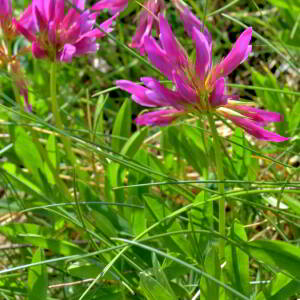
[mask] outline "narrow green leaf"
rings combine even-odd
[[[103,132],[103,111],[106,101],[106,100],[103,95],[100,95],[97,102],[95,111],[94,118],[93,126],[94,134],[97,132]]]
[[[18,235],[23,234],[33,234],[46,236],[50,234],[50,232],[48,228],[40,226],[35,224],[23,223],[12,223],[4,226],[0,226],[0,232],[4,235],[10,239],[13,239],[18,237]]]
[[[133,232],[136,236],[143,232],[144,232],[147,227],[147,220],[145,214],[145,209],[132,209],[132,216],[131,220]]]
[[[213,215],[214,211],[213,210],[213,202],[209,201],[208,192],[202,191],[195,197],[194,204],[198,206],[191,210],[190,214],[191,216],[191,221],[194,222],[193,227],[190,221],[189,227],[191,230],[198,229],[202,229],[204,228],[209,230],[213,230],[213,221],[214,223]],[[194,251],[193,252],[193,257],[197,257],[198,260],[202,257],[203,253],[206,249],[208,244],[210,243],[212,238],[210,236],[201,234],[199,235],[193,235],[191,242],[193,246]]]
[[[291,2],[292,4],[294,1],[293,2],[292,1],[280,0],[268,0],[271,4],[275,5],[281,8],[288,9],[296,9],[296,8],[300,9],[300,5],[299,2],[297,7],[297,5],[293,6],[291,6]],[[296,0],[295,3],[296,2],[297,2]]]
[[[263,291],[260,292],[257,297],[256,300],[287,300],[291,298],[289,297],[296,295],[300,290],[300,285],[298,280],[294,280],[291,278],[282,273],[278,273],[277,275],[276,273],[276,278],[271,281],[271,283],[266,286]]]
[[[26,133],[24,129],[20,127],[16,127],[15,132],[15,139],[16,137],[15,146],[15,151],[22,162],[26,168],[28,168],[35,178],[38,183],[40,180],[39,170],[43,171],[44,168],[42,159],[35,145],[32,141],[31,137]]]
[[[192,165],[195,170],[201,174],[204,167],[206,169],[208,164],[205,153],[194,143],[194,141],[184,135],[182,137],[182,141],[178,142],[181,148],[183,156],[187,160],[190,165]]]
[[[58,151],[56,141],[56,136],[54,135],[50,135],[48,139],[46,149],[48,153],[49,160],[55,168],[59,164],[58,157]],[[44,166],[46,175],[49,183],[54,184],[55,184],[55,178],[52,173],[47,163],[45,162]]]
[[[70,265],[67,270],[73,276],[83,279],[92,278],[96,278],[97,276],[105,266],[105,264],[97,264],[83,263],[77,262],[75,263]],[[103,279],[108,280],[114,280],[115,278],[109,271],[103,278]]]
[[[108,236],[115,236],[117,235],[117,231],[116,230],[108,218],[104,215],[96,211],[92,211],[90,217],[92,217],[93,222],[98,230],[99,230],[104,233]]]
[[[41,265],[34,266],[29,268],[28,277],[28,300],[42,300],[40,299],[46,300],[47,298],[48,279],[47,266],[43,264]],[[44,251],[41,249],[37,249],[32,259],[32,263],[35,263],[40,262],[45,260]]]
[[[177,299],[174,293],[166,276],[159,262],[155,253],[154,252],[152,256],[153,272],[154,276],[159,283],[165,288],[166,288],[173,297],[172,299]]]
[[[3,164],[3,168],[2,170],[7,172],[18,185],[22,186],[22,188],[31,192],[35,191],[34,192],[41,195],[42,193],[41,189],[32,181],[28,179],[23,175],[21,171],[16,165],[9,162]]]
[[[140,148],[143,142],[147,136],[148,134],[148,129],[149,128],[145,127],[140,130],[135,132],[128,140],[125,144],[121,151],[121,154],[132,158],[133,157],[134,157],[137,152]]]
[[[228,277],[229,282],[231,282],[232,286],[243,294],[248,296],[250,295],[249,278],[249,258],[247,254],[235,246],[231,244],[226,248],[226,259],[227,263],[225,268],[225,272]],[[243,226],[236,221],[235,221],[231,228],[231,237],[238,236],[242,241],[247,241],[247,236]]]
[[[155,218],[157,221],[163,219],[163,218],[171,213],[170,211],[165,205],[163,200],[159,198],[152,195],[145,195],[144,198],[151,213]],[[167,237],[166,240],[166,244],[170,247],[171,247],[174,242],[176,246],[175,248],[173,244],[173,251],[177,251],[177,253],[180,249],[185,255],[190,255],[192,251],[190,245],[179,236],[175,236]],[[181,226],[180,225],[177,221],[178,220],[172,220],[171,223],[164,225],[167,227],[162,230],[173,231],[178,231],[182,230]]]
[[[169,291],[165,288],[156,280],[149,275],[145,273],[141,273],[140,276],[140,287],[147,300],[158,300],[156,299],[165,300],[177,300],[173,295],[169,293]]]
[[[257,241],[251,242],[247,244],[243,244],[246,248],[249,253],[255,258],[279,270],[287,272],[291,275],[299,279],[300,277],[300,251],[299,247],[280,241],[259,240],[261,241]]]
[[[14,238],[15,241],[19,243],[31,244],[33,245],[44,249],[48,249],[52,251],[57,254],[64,255],[66,255],[83,254],[84,252],[81,248],[69,242],[55,239],[51,238],[46,238],[42,236],[30,234],[20,234]]]
[[[130,134],[131,128],[131,100],[127,99],[122,105],[120,110],[117,115],[113,129],[112,134],[117,137],[123,137],[128,138]],[[113,138],[112,141],[112,148],[114,152],[120,153],[124,144],[125,144],[125,141],[117,138]]]
[[[291,134],[291,136],[295,135],[295,134],[298,130],[300,123],[300,113],[299,115],[300,107],[300,103],[298,100],[293,107],[292,111],[290,112],[288,116],[289,116],[289,131]],[[300,43],[299,44],[300,46]]]
[[[148,133],[148,128],[146,127],[139,131],[135,132],[125,143],[123,147],[122,146],[121,154],[128,157],[133,158],[141,146]],[[116,187],[124,184],[124,180],[125,176],[123,170],[124,172],[124,167],[122,166],[118,163],[112,163],[108,166],[108,170],[107,174],[111,187]],[[123,202],[124,200],[124,191],[116,190],[115,193],[115,199],[119,199],[116,201]]]
[[[205,272],[213,277],[218,280],[220,280],[221,272],[219,257],[217,249],[213,246],[208,252],[206,256],[204,264],[204,268]],[[200,282],[201,298],[208,300],[219,300],[220,298],[219,292],[220,292],[218,283],[212,281],[207,278],[202,277]]]

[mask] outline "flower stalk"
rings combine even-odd
[[[61,118],[59,110],[59,104],[57,98],[57,91],[56,87],[57,79],[57,63],[55,60],[51,62],[50,77],[50,93],[51,97],[52,111],[55,121],[56,126],[59,130],[63,130],[64,128]],[[70,139],[62,134],[61,133],[61,138],[64,145],[67,156],[70,162],[75,166],[76,162],[76,159],[72,151],[71,147],[71,143]]]
[[[210,111],[207,116],[211,130],[213,139],[213,144],[215,156],[216,167],[217,179],[220,181],[218,185],[218,191],[220,196],[219,205],[219,234],[225,237],[226,231],[225,232],[226,226],[225,207],[224,184],[225,177],[224,176],[224,167],[223,165],[221,143],[216,127],[213,117],[213,115]],[[220,261],[223,261],[225,257],[225,239],[221,238],[219,241],[219,255]]]
[[[57,98],[56,83],[57,79],[56,75],[57,69],[57,65],[55,61],[54,60],[51,64],[50,77],[50,88],[51,98],[52,110],[53,116],[55,119],[56,126],[60,129],[62,129],[63,128],[61,119],[58,107]]]

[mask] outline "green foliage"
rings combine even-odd
[[[29,268],[28,277],[28,291],[29,289],[28,299],[30,300],[47,299],[48,277],[47,271],[45,265],[41,265],[37,266],[33,266]],[[32,264],[43,261],[45,259],[44,255],[44,251],[39,248],[38,248],[32,259]]]

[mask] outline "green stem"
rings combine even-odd
[[[53,117],[54,115],[56,125],[59,129],[63,129],[63,127],[59,111],[58,106],[57,100],[56,81],[57,80],[56,75],[57,69],[56,62],[52,62],[51,64],[50,77],[50,88],[51,98]]]
[[[224,171],[221,147],[219,136],[211,113],[208,113],[208,118],[212,133],[213,137],[213,143],[215,155],[216,167],[217,174],[218,180],[222,181],[218,184],[218,191],[220,195],[219,206],[219,234],[225,237],[225,208],[224,185]],[[225,241],[224,239],[220,239],[219,244],[219,252],[220,260],[222,261],[225,257]]]
[[[57,92],[56,88],[57,76],[56,78],[57,70],[57,65],[55,61],[54,60],[51,64],[50,77],[50,92],[51,94],[52,112],[55,119],[55,123],[58,129],[63,130],[64,130],[64,126],[63,126],[59,110],[59,107],[57,97]],[[61,135],[61,138],[64,145],[67,156],[70,162],[75,166],[76,162],[76,159],[72,151],[70,139],[67,136]]]

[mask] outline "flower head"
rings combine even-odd
[[[45,1],[33,0],[32,5],[32,17],[34,26],[27,28],[20,22],[16,22],[17,29],[32,43],[32,49],[33,55],[37,58],[43,58],[47,57],[53,60],[58,60],[64,62],[70,62],[74,56],[78,56],[88,53],[93,53],[97,51],[99,47],[95,39],[102,37],[103,33],[98,29],[94,29],[95,20],[87,9],[84,12],[84,0],[73,0],[73,4],[76,8],[70,8],[65,16],[65,9],[64,0],[49,0]],[[110,26],[113,20],[113,18],[102,27],[104,30],[111,31]]]
[[[263,126],[271,122],[277,122],[282,119],[278,113],[264,111],[246,106],[234,100],[238,99],[238,95],[229,95],[225,86],[226,77],[247,58],[252,48],[250,44],[252,33],[252,28],[246,29],[238,39],[229,54],[216,65],[212,65],[212,48],[211,37],[203,27],[200,31],[198,22],[184,22],[185,28],[196,44],[196,59],[190,59],[185,51],[173,34],[170,26],[164,16],[160,15],[159,19],[160,33],[160,44],[152,37],[145,36],[145,50],[151,63],[161,71],[175,85],[175,90],[168,89],[155,79],[150,77],[140,78],[146,87],[126,80],[117,81],[117,85],[122,89],[132,94],[132,99],[143,106],[154,107],[173,107],[153,112],[144,114],[135,120],[139,125],[167,125],[181,115],[189,113],[215,113],[227,118],[237,125],[243,128],[252,135],[260,139],[279,142],[287,139],[264,129]]]
[[[133,48],[139,49],[141,55],[145,55],[145,49],[144,45],[145,37],[150,36],[154,25],[158,36],[159,34],[159,24],[158,17],[159,13],[162,13],[165,7],[164,0],[148,0],[140,13],[139,18],[139,23],[135,34],[132,39],[132,43],[129,45]]]

